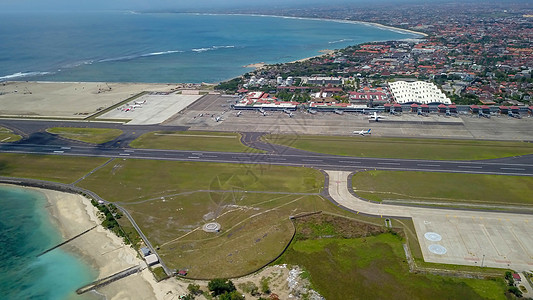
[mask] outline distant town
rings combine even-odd
[[[519,111],[531,113],[533,90],[533,12],[530,4],[525,3],[507,4],[503,9],[502,4],[492,3],[481,5],[470,3],[433,3],[407,5],[400,7],[362,7],[289,9],[261,12],[268,14],[372,22],[427,34],[423,38],[397,41],[367,43],[333,51],[328,54],[294,63],[266,65],[235,79],[219,84],[217,88],[231,93],[264,92],[268,94],[246,94],[240,104],[254,105],[272,109],[271,103],[283,104],[280,109],[292,108],[292,105],[305,104],[308,109],[330,109],[359,110],[381,106],[387,111],[395,111],[394,106],[405,111],[406,107],[420,113],[431,110],[439,111],[438,105],[445,105],[443,112],[453,113],[458,105],[469,106],[471,112],[502,113],[520,117]],[[414,89],[424,82],[425,90]],[[249,14],[256,11],[241,11]]]

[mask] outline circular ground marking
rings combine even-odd
[[[221,228],[221,226],[220,224],[215,222],[210,222],[212,223],[208,223],[203,226],[203,230],[206,232],[219,232]]]
[[[432,232],[428,232],[424,234],[424,236],[427,240],[435,242],[441,241],[442,239],[441,235],[437,234],[439,233]]]
[[[444,255],[447,251],[448,250],[444,247],[440,245],[436,244],[432,244],[428,246],[429,251],[435,254],[442,255]]]

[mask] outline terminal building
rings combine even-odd
[[[405,104],[413,103],[422,104],[451,104],[451,100],[435,85],[432,83],[421,81],[409,82],[403,81],[389,82],[389,88],[393,98],[396,103]]]
[[[291,101],[283,101],[275,97],[271,97],[268,93],[260,92],[250,92],[245,95],[236,103],[232,105],[232,108],[238,110],[288,110],[292,111],[296,110],[299,103]]]

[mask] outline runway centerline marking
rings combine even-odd
[[[383,162],[379,162],[376,164],[389,165],[400,165],[400,163],[395,163]]]
[[[463,168],[476,168],[480,169],[483,167],[481,166],[458,166],[456,167]]]
[[[523,171],[526,169],[520,168],[512,168],[506,167],[502,167],[499,169],[506,170],[512,170]]]

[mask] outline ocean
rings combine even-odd
[[[18,187],[0,186],[0,244],[0,288],[2,299],[70,299],[74,298],[80,299],[75,293],[76,289],[96,279],[97,272],[73,255],[58,248],[39,257],[36,256],[46,249],[57,244],[63,240],[59,231],[51,222],[46,209],[47,201],[44,195],[39,192]]]
[[[0,81],[14,80],[135,82],[158,83],[185,83],[218,82],[238,76],[252,69],[242,67],[254,63],[283,63],[317,55],[319,50],[343,48],[350,45],[373,41],[395,40],[420,37],[414,34],[367,25],[325,20],[265,16],[168,13],[105,12],[69,13],[62,12],[50,13],[0,13]]]

